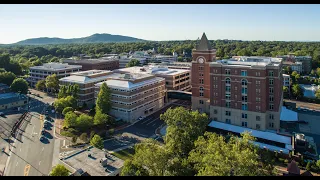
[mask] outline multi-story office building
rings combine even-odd
[[[295,56],[296,63],[297,62],[301,62],[302,64],[302,72],[305,74],[310,74],[310,73],[312,69],[312,57],[310,56]]]
[[[283,83],[281,62],[278,58],[256,57],[242,57],[234,59],[215,61],[215,50],[211,48],[205,35],[203,35],[199,44],[193,52],[192,71],[192,109],[208,113],[213,120],[235,125],[247,127],[253,129],[265,130],[268,129],[278,130],[280,127],[280,114],[282,102],[282,85]]]
[[[290,67],[291,69],[291,71],[295,71],[299,74],[302,74],[303,72],[303,67],[302,62],[296,62],[288,61],[283,61],[282,63],[284,68],[285,67]]]
[[[59,84],[61,85],[65,85],[76,84],[79,86],[80,90],[78,95],[79,95],[78,103],[81,104],[85,103],[90,106],[90,105],[94,104],[94,96],[95,84],[106,80],[112,73],[112,71],[104,70],[90,70],[86,71],[82,71],[74,73],[71,73],[70,76],[59,79]]]
[[[165,79],[163,78],[148,74],[144,74],[136,73],[127,74],[113,73],[108,77],[106,81],[102,82],[96,84],[95,95],[96,98],[102,84],[102,83],[106,83],[111,90],[111,94],[112,108],[109,113],[111,115],[126,121],[132,122],[140,117],[144,117],[159,109],[163,107],[164,103],[165,89]]]
[[[166,82],[166,86],[167,90],[171,90],[190,91],[191,89],[191,79],[190,72],[189,70],[179,69],[170,69],[165,66],[156,66],[148,65],[150,66],[136,67],[124,68],[116,70],[113,72],[126,73],[134,73],[147,74],[151,74],[156,76],[165,78]]]
[[[31,76],[27,79],[30,85],[30,86],[34,87],[39,80],[46,79],[47,76],[54,74],[56,74],[58,78],[69,76],[71,73],[79,71],[83,68],[82,67],[81,65],[69,65],[65,63],[47,63],[40,66],[38,66],[30,67],[30,72],[29,70],[30,75]]]
[[[156,65],[165,66],[169,69],[178,69],[191,70],[192,63],[190,62],[168,62],[170,63],[166,62],[161,62],[163,63],[149,63],[149,65]]]
[[[70,65],[81,65],[83,71],[92,70],[111,70],[118,69],[119,67],[119,59],[114,58],[110,58],[108,59],[92,59],[74,60],[68,60],[70,59],[63,60],[63,63],[66,63]]]
[[[281,56],[276,56],[283,59],[283,65],[285,66],[289,66],[300,74],[301,73],[305,74],[309,74],[311,72],[312,68],[312,57],[310,56],[294,56],[294,53],[290,53],[292,54]]]

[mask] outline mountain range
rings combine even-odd
[[[34,38],[23,40],[16,43],[11,44],[13,45],[36,45],[55,44],[73,44],[94,43],[102,43],[121,42],[136,42],[147,41],[145,40],[132,37],[119,35],[115,35],[104,33],[102,34],[94,34],[90,36],[86,37],[78,38],[65,39],[56,37],[52,38],[46,37]]]

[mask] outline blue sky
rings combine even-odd
[[[32,4],[26,5],[0,4],[0,44],[12,43],[29,38],[44,37],[49,37],[72,38],[89,36],[95,33],[105,33],[123,35],[149,40],[184,40],[188,39],[195,40],[205,31],[209,40],[222,39],[253,40],[315,41],[320,41],[320,5],[306,5],[300,4],[292,5],[284,4],[252,5],[248,4],[234,5],[212,4],[190,4],[150,5],[128,4],[122,5],[114,4],[106,4],[102,5],[94,4],[72,5],[74,4],[54,5],[36,5]]]

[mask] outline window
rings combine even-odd
[[[246,87],[242,87],[242,92],[241,90],[242,94],[247,94],[247,88]]]
[[[247,114],[243,113],[242,112],[242,117],[243,119],[247,119]]]
[[[227,116],[231,116],[231,111],[225,111],[225,115]]]
[[[269,114],[269,118],[270,120],[274,120],[274,115],[273,114]]]
[[[215,116],[213,120],[216,121],[217,121],[217,118]]]
[[[269,76],[273,77],[274,75],[273,71],[269,71],[268,74]]]
[[[200,73],[199,76],[204,76],[203,73]]]
[[[274,80],[273,79],[269,79],[269,85],[273,85],[274,84]]]
[[[230,94],[226,94],[225,97],[225,99],[230,100],[231,99],[231,95]]]
[[[204,89],[201,85],[199,89],[200,91],[204,91]]]
[[[240,109],[244,110],[248,110],[248,105],[243,103],[242,104],[242,108]]]
[[[256,72],[256,76],[260,76],[260,72]]]
[[[273,94],[274,90],[274,88],[273,87],[269,87],[269,93],[272,94]]]
[[[269,127],[272,128],[274,127],[274,123],[272,121],[270,124],[269,122]]]
[[[260,116],[256,116],[256,121],[260,121]]]
[[[247,71],[245,70],[241,70],[241,76],[247,76]]]
[[[260,106],[256,106],[256,110],[259,111],[260,111]]]
[[[269,101],[272,102],[274,101],[274,97],[273,96],[269,96]]]
[[[230,69],[226,69],[225,72],[226,75],[230,75]]]
[[[203,70],[203,66],[199,66],[199,70]]]
[[[260,81],[257,80],[256,83],[256,85],[260,85]]]
[[[226,119],[226,123],[229,124],[231,124],[231,119]]]
[[[274,109],[274,105],[273,104],[269,104],[269,110],[273,110]]]
[[[260,130],[258,129],[260,129],[260,124],[256,124],[256,129]]]
[[[243,79],[242,82],[242,86],[247,86],[247,80]]]
[[[214,110],[214,114],[217,114],[217,110],[215,108]]]
[[[166,85],[170,84],[168,83],[170,82],[166,81]]]
[[[204,79],[199,79],[199,83],[202,84],[204,84]]]
[[[226,102],[226,107],[229,108],[231,107],[231,102]]]
[[[204,95],[204,93],[202,92],[200,92],[200,96],[203,97]]]
[[[226,84],[230,85],[231,83],[231,82],[230,78],[226,78]]]
[[[226,86],[226,92],[231,92],[231,87],[230,86]]]
[[[199,104],[204,104],[204,101],[203,100],[199,100]]]
[[[242,122],[242,126],[245,127],[247,127],[247,122]]]
[[[257,97],[256,98],[256,102],[260,102],[261,100],[261,98]]]
[[[248,100],[247,96],[242,96],[242,100],[243,102],[247,102]]]
[[[234,89],[237,91],[237,87],[236,85]]]

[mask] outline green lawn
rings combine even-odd
[[[123,160],[125,160],[133,157],[134,152],[134,148],[126,148],[128,149],[124,149],[120,151],[112,153],[112,155],[113,155]]]

